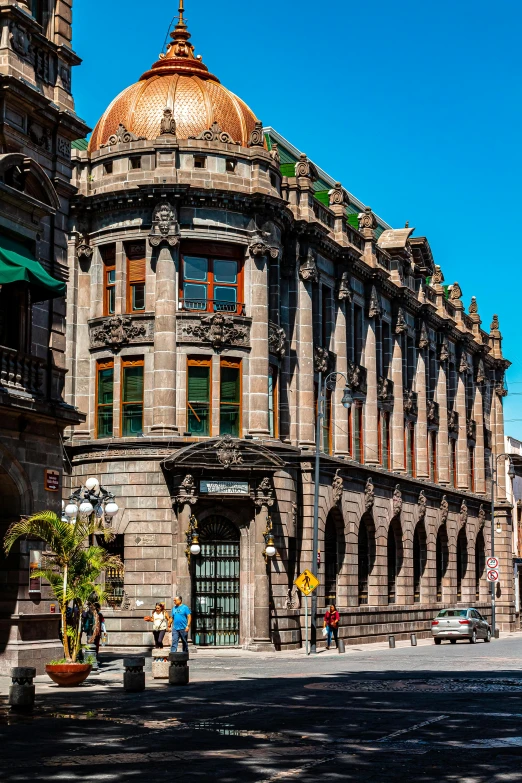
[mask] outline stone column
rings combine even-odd
[[[436,394],[439,407],[439,425],[437,438],[438,476],[438,483],[445,485],[449,485],[450,481],[449,449],[448,415],[447,396],[447,381],[446,377],[447,369],[447,362],[440,360],[439,365],[438,380]]]
[[[364,412],[364,460],[365,464],[377,465],[379,463],[377,423],[378,419],[377,400],[377,369],[375,316],[371,317],[371,309],[370,316],[367,322],[366,340],[364,350],[364,362],[367,374],[367,391]]]
[[[262,436],[269,436],[268,404],[268,384],[269,362],[268,335],[268,289],[267,258],[265,254],[261,255],[254,255],[251,264],[251,314],[252,318],[251,337],[251,352],[249,360],[249,381],[250,385],[249,404],[249,435]]]
[[[117,240],[115,254],[115,270],[116,274],[115,293],[115,314],[125,313],[127,308],[126,296],[127,278],[127,265],[126,260],[127,258],[124,243]]]
[[[455,403],[455,408],[458,414],[457,464],[457,487],[461,489],[468,489],[468,454],[467,443],[466,420],[465,374],[462,372],[457,373],[457,389]]]
[[[297,333],[295,321],[295,315],[297,311],[297,297],[298,293],[297,274],[290,264],[295,258],[286,260],[290,267],[288,271],[289,279],[283,282],[281,297],[281,326],[285,331],[287,339],[287,348],[286,353],[281,363],[281,372],[279,388],[280,396],[280,434],[285,442],[297,443],[297,426],[296,422],[297,414],[297,370],[296,366],[297,348]],[[290,254],[291,248],[283,252]]]
[[[298,310],[297,314],[298,330],[297,357],[298,379],[298,401],[297,405],[299,445],[315,445],[314,371],[313,315],[312,304],[312,283],[317,281],[317,270],[314,259],[310,259],[310,264],[304,263],[301,267],[299,275]]]
[[[163,243],[158,252],[156,267],[154,355],[154,404],[152,434],[160,435],[179,431],[176,424],[176,278],[175,255],[178,251]]]
[[[344,388],[346,384],[344,379],[340,378],[333,397],[334,402],[333,409],[333,431],[334,453],[338,455],[348,455],[348,410],[341,404]],[[337,356],[337,371],[346,374],[347,370],[346,320],[346,301],[341,299],[338,303],[334,337],[335,345],[334,349]]]
[[[173,516],[172,545],[172,600],[177,593],[182,596],[186,604],[190,606],[192,588],[190,563],[186,553],[187,545],[186,532],[190,527],[190,520],[193,513],[194,506],[197,501],[195,480],[192,475],[187,474],[178,489],[178,493],[176,498],[177,514]]]
[[[273,492],[270,479],[264,478],[256,491],[255,503],[254,544],[253,548],[254,552],[254,635],[252,648],[258,651],[274,649],[271,639],[270,614],[270,563],[266,563],[264,554],[265,542],[264,534],[268,527],[269,515],[269,509],[273,504]]]
[[[483,386],[480,382],[475,385],[475,393],[473,411],[473,417],[476,423],[476,436],[474,460],[475,474],[475,492],[478,494],[486,494],[485,471],[484,436],[484,420],[483,397]]]
[[[417,350],[417,364],[415,386],[417,393],[417,397],[418,413],[416,427],[416,474],[418,478],[429,478],[429,472],[427,454],[427,402],[425,364],[426,360],[424,349]]]
[[[401,338],[400,334],[396,334],[393,341],[393,351],[391,369],[392,380],[394,385],[394,404],[392,418],[392,470],[405,473],[404,450],[404,419],[403,364]]]

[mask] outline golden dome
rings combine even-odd
[[[246,104],[224,87],[199,59],[194,56],[194,49],[183,16],[183,0],[180,0],[179,21],[171,34],[172,42],[167,46],[167,51],[141,78],[139,82],[128,87],[113,100],[95,127],[89,145],[89,151],[93,152],[106,145],[111,135],[116,134],[120,125],[136,137],[152,140],[160,136],[161,126],[165,110],[170,109],[174,117],[177,137],[181,139],[192,138],[211,128],[214,122],[237,143],[246,146],[257,119]]]

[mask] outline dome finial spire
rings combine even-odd
[[[172,42],[167,48],[166,59],[176,57],[195,59],[194,54],[194,47],[189,41],[191,36],[188,31],[184,16],[184,0],[179,0],[178,14],[179,13],[178,21],[173,31],[170,35]]]

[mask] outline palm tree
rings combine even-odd
[[[22,537],[39,538],[47,544],[43,567],[32,574],[36,577],[42,577],[48,581],[60,607],[63,651],[65,660],[75,663],[80,649],[81,635],[82,607],[94,594],[100,602],[105,598],[104,586],[97,581],[107,567],[121,567],[120,558],[108,554],[103,547],[92,544],[95,535],[102,535],[106,541],[110,541],[114,535],[111,529],[93,513],[87,516],[80,514],[74,522],[63,520],[52,511],[43,511],[13,523],[9,528],[4,539],[4,548],[7,555],[16,541]],[[77,611],[76,625],[68,626],[67,609],[71,600]]]

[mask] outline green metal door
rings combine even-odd
[[[234,646],[239,644],[239,531],[227,518],[215,515],[208,518],[201,524],[199,537],[202,553],[195,559],[194,574],[194,631],[193,640],[196,645],[205,646]]]

